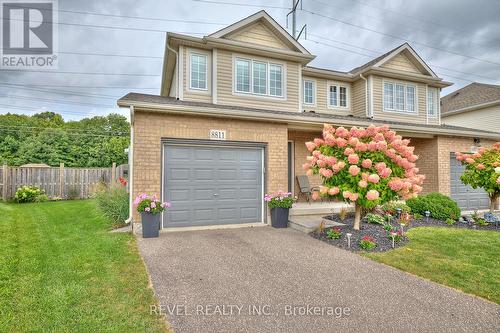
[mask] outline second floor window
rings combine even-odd
[[[348,90],[346,86],[339,85],[335,84],[330,84],[328,90],[328,106],[330,107],[334,107],[347,108],[348,104]]]
[[[304,88],[303,86],[304,92],[304,104],[313,105],[315,104],[315,92],[314,81],[306,80],[304,80]]]
[[[235,91],[242,93],[250,93],[258,95],[263,95],[281,97],[283,96],[283,69],[282,65],[247,59],[237,58],[235,61]]]
[[[201,90],[207,90],[207,55],[195,53],[190,54],[190,89]]]
[[[392,111],[414,113],[416,110],[415,104],[416,102],[416,87],[413,85],[404,83],[384,82],[383,87],[383,106],[384,110],[388,111]]]
[[[436,117],[437,113],[437,107],[438,109],[437,102],[437,90],[438,89],[429,87],[427,91],[427,109],[428,117],[432,118]]]

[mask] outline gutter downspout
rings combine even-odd
[[[134,106],[129,106],[130,112],[130,137],[129,160],[129,214],[129,218],[125,222],[131,224],[132,232],[134,232],[133,227],[133,191],[134,187],[133,187],[134,155],[134,149],[133,145],[134,141]]]
[[[176,87],[176,99],[179,100],[179,77],[180,73],[179,62],[179,56],[177,51],[172,48],[169,44],[168,38],[166,42],[167,49],[173,52],[176,56],[176,80],[177,78]]]
[[[367,79],[362,75],[364,74],[360,74],[360,76],[365,82],[365,97],[366,113],[367,117],[371,117],[371,110],[369,110],[368,95],[368,83]]]

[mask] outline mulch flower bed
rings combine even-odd
[[[339,219],[338,215],[329,215],[324,218],[347,225],[336,227],[341,229],[342,235],[339,239],[331,239],[327,237],[327,233],[330,228],[325,228],[321,233],[315,232],[310,233],[311,236],[322,241],[343,249],[354,252],[366,251],[359,247],[359,243],[363,237],[368,236],[375,239],[377,246],[369,252],[384,252],[392,249],[392,238],[387,236],[388,233],[381,224],[377,224],[367,223],[365,219],[362,220],[359,231],[353,229],[354,216],[350,215],[342,221]],[[457,222],[453,225],[448,225],[442,221],[430,218],[427,222],[425,218],[417,220],[412,220],[409,226],[403,226],[403,236],[399,242],[395,242],[395,248],[403,246],[408,243],[408,238],[404,237],[404,233],[411,228],[429,226],[435,227],[456,228],[463,228],[477,230],[485,230],[500,231],[500,227],[491,224],[487,226],[478,226],[460,222]],[[401,230],[400,225],[393,220],[391,224],[397,230]],[[351,233],[350,248],[348,245],[347,233]]]

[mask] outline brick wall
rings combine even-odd
[[[136,109],[134,117],[134,139],[133,196],[143,192],[150,194],[161,194],[161,138],[209,139],[209,133],[210,129],[226,130],[227,141],[242,141],[263,142],[267,143],[267,171],[266,175],[267,187],[266,192],[275,191],[281,189],[287,190],[287,125],[269,122],[260,122],[210,117],[190,116],[154,113]],[[134,215],[135,221],[139,221],[137,213]]]
[[[426,177],[423,184],[423,193],[436,192],[439,190],[438,182],[439,183],[438,177],[437,160],[438,142],[436,138],[429,139],[419,138],[410,138],[411,142],[410,145],[415,147],[415,154],[419,156],[419,158],[416,163],[417,168],[421,171],[418,173],[425,175]]]

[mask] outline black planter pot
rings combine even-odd
[[[289,210],[288,208],[283,208],[277,207],[271,209],[271,223],[272,227],[279,228],[287,228],[288,226]]]
[[[141,214],[142,230],[143,238],[150,238],[159,237],[160,222],[161,218],[161,214],[152,214],[143,212]]]

